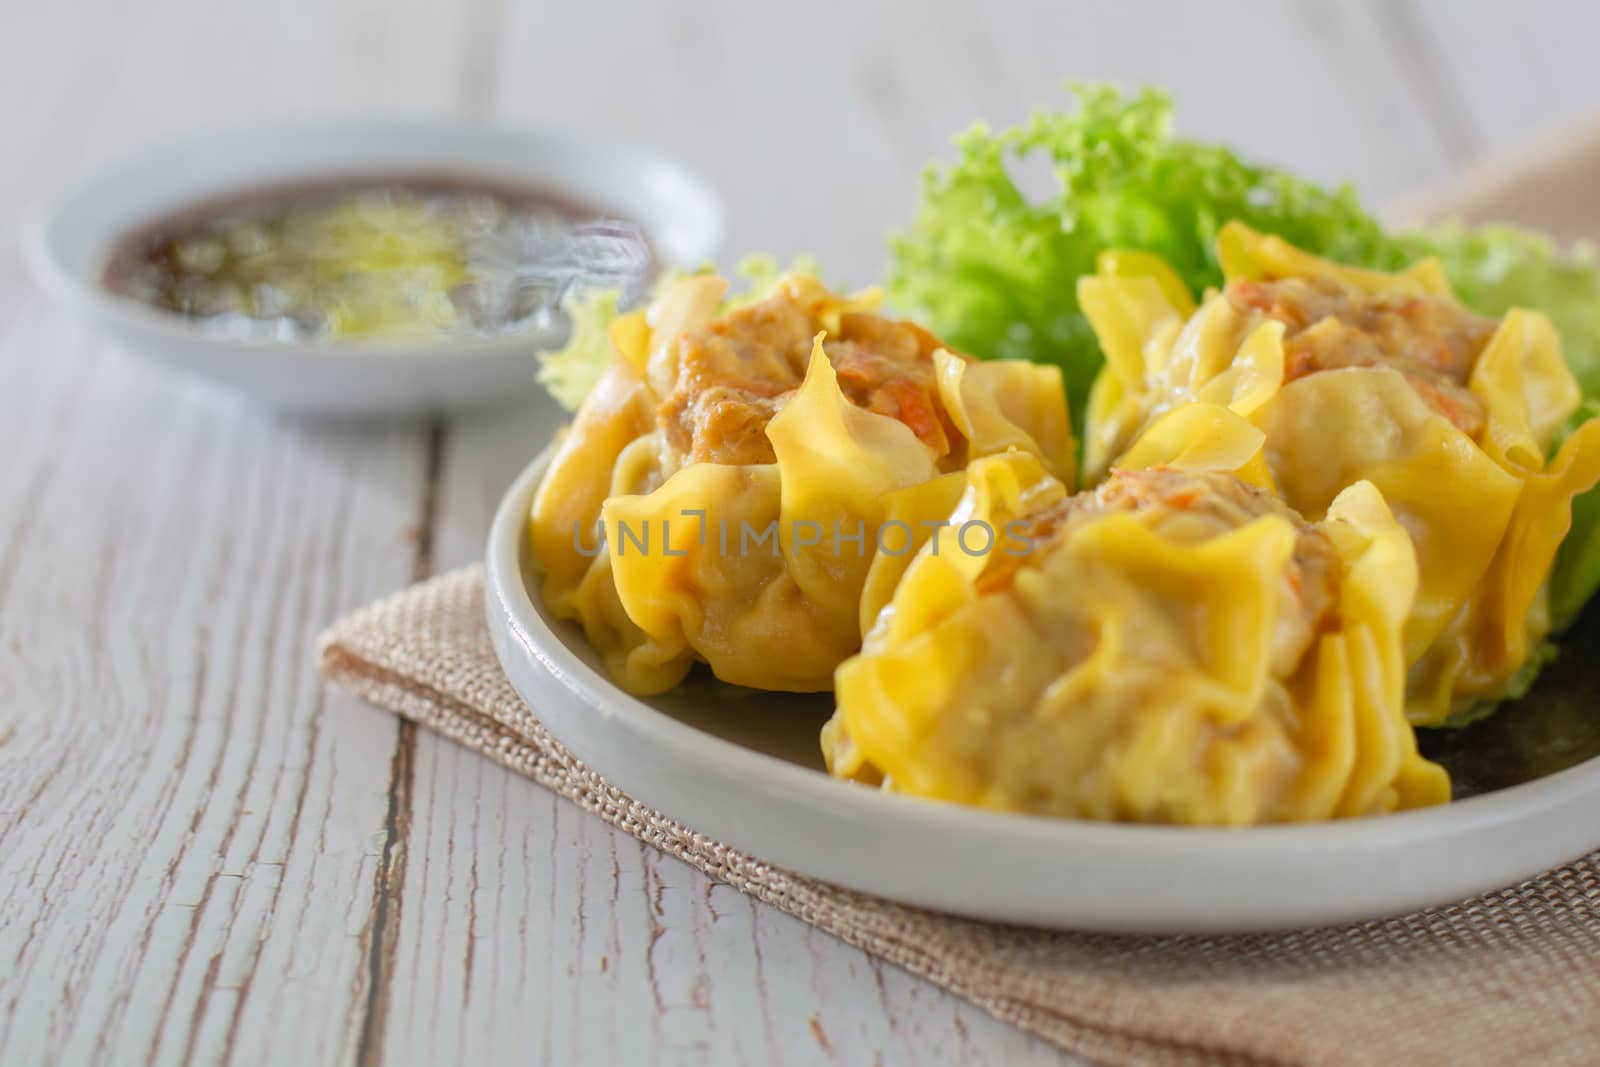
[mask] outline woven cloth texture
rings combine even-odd
[[[972,1001],[996,1016],[1095,1062],[1107,1064],[1600,1064],[1600,852],[1522,885],[1462,903],[1387,921],[1275,935],[1149,938],[1062,933],[982,923],[921,911],[805,878],[715,842],[638,803],[588,769],[548,733],[501,672],[487,630],[481,567],[447,573],[378,602],[331,626],[320,643],[323,672],[372,703],[414,720],[537,781],[622,830],[717,879]]]

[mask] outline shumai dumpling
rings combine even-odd
[[[923,328],[874,315],[875,295],[839,297],[808,276],[786,276],[767,299],[728,310],[725,280],[703,274],[676,284],[647,308],[612,324],[613,363],[559,445],[531,509],[532,546],[545,571],[544,597],[555,614],[579,620],[620,686],[645,694],[669,690],[699,661],[726,682],[771,690],[825,691],[839,662],[859,649],[861,595],[890,496],[959,470],[977,457],[1019,449],[1066,478],[1075,465],[1060,372],[1024,362],[977,362],[947,350]]]
[[[1361,815],[1444,802],[1450,797],[1447,774],[1421,757],[1403,709],[1404,666],[1401,630],[1417,580],[1410,542],[1372,485],[1360,482],[1339,495],[1322,523],[1308,524],[1269,492],[1225,470],[1117,469],[1097,489],[1071,496],[1029,456],[1013,455],[979,460],[968,468],[957,508],[911,562],[859,653],[837,671],[837,712],[822,734],[830,772],[903,793],[1009,811],[1092,819],[1231,826]]]
[[[1586,422],[1551,456],[1553,441],[1582,400],[1551,322],[1541,313],[1514,309],[1498,320],[1477,316],[1457,303],[1437,261],[1427,260],[1395,273],[1360,270],[1315,257],[1234,222],[1222,228],[1217,249],[1227,283],[1197,308],[1171,270],[1153,256],[1109,255],[1096,276],[1080,280],[1080,298],[1108,359],[1090,397],[1085,464],[1094,478],[1168,413],[1194,402],[1224,406],[1266,432],[1265,459],[1272,482],[1290,506],[1313,520],[1323,515],[1340,492],[1358,480],[1372,481],[1412,537],[1420,562],[1420,590],[1404,631],[1409,668],[1408,714],[1419,725],[1437,725],[1479,703],[1503,698],[1550,629],[1545,585],[1557,549],[1570,526],[1571,500],[1600,480],[1600,424]]]

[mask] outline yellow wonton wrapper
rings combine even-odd
[[[553,612],[580,621],[620,686],[640,694],[656,693],[677,685],[696,662],[705,662],[724,681],[763,689],[813,691],[830,689],[835,667],[861,646],[863,594],[884,519],[897,515],[901,494],[918,492],[970,458],[1021,449],[1070,478],[1074,455],[1060,374],[1055,368],[1012,362],[971,363],[942,350],[932,354],[937,401],[955,432],[952,454],[941,459],[903,422],[851,404],[822,345],[844,314],[869,310],[873,299],[836,297],[811,278],[790,276],[779,283],[778,297],[800,305],[817,331],[803,381],[764,426],[776,462],[741,464],[690,462],[669,447],[656,411],[678,382],[682,337],[723,317],[726,282],[698,275],[665,292],[646,312],[622,317],[613,326],[614,361],[562,440],[533,503],[530,527],[535,554],[545,569],[544,595]],[[906,539],[893,529],[883,534],[891,549]]]
[[[1087,475],[1095,480],[1141,435],[1196,401],[1225,407],[1264,430],[1266,467],[1284,500],[1310,519],[1323,515],[1340,492],[1358,480],[1372,481],[1413,539],[1421,562],[1419,591],[1405,631],[1410,677],[1407,712],[1418,725],[1435,725],[1479,702],[1501,698],[1549,630],[1544,584],[1570,520],[1570,501],[1600,478],[1600,432],[1582,428],[1547,468],[1545,459],[1556,431],[1580,404],[1580,391],[1563,359],[1558,335],[1545,315],[1525,310],[1509,311],[1478,357],[1466,385],[1485,408],[1486,426],[1474,440],[1429,406],[1400,372],[1386,367],[1352,367],[1309,374],[1285,384],[1284,326],[1238,309],[1216,294],[1196,309],[1174,273],[1157,259],[1103,260],[1098,275],[1080,280],[1079,299],[1106,352],[1107,363],[1091,394],[1085,434]],[[1227,280],[1330,277],[1367,293],[1389,292],[1454,300],[1440,264],[1428,259],[1396,273],[1361,270],[1326,261],[1231,222],[1218,237],[1218,255]]]
[[[822,734],[830,772],[900,792],[989,808],[1073,817],[1211,825],[1241,825],[1369,814],[1448,801],[1449,778],[1421,756],[1403,711],[1404,665],[1401,630],[1416,582],[1414,550],[1374,488],[1361,482],[1338,497],[1323,524],[1343,565],[1334,628],[1316,638],[1287,676],[1272,667],[1272,650],[1295,531],[1285,516],[1268,515],[1209,539],[1187,543],[1171,540],[1133,514],[1118,511],[1074,527],[1023,563],[1006,539],[981,556],[961,550],[961,526],[983,522],[996,531],[1063,500],[1067,491],[1028,456],[1012,455],[973,462],[949,523],[917,554],[858,655],[839,667],[836,712]]]

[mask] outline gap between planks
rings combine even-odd
[[[372,912],[366,932],[366,997],[356,1055],[357,1067],[379,1067],[382,1063],[398,943],[412,814],[418,726],[410,720],[398,718],[391,764],[384,842],[374,879]],[[476,0],[468,6],[468,30],[463,44],[459,110],[468,121],[481,122],[488,120],[504,60],[505,46],[500,31],[505,19],[505,0]],[[435,575],[434,552],[439,533],[438,506],[449,422],[440,416],[428,424],[423,485],[414,532],[413,582],[422,581]]]
[[[357,1067],[377,1067],[382,1064],[388,1011],[398,943],[412,809],[418,727],[406,718],[397,718],[396,743],[391,755],[391,768],[383,846],[374,879],[372,912],[364,937],[366,945],[366,997],[356,1055]],[[439,499],[447,430],[443,418],[435,418],[428,426],[425,442],[424,476],[417,521],[413,529],[415,548],[412,570],[413,582],[433,577]]]
[[[1374,7],[1376,21],[1393,60],[1429,120],[1450,163],[1459,168],[1481,153],[1484,143],[1464,93],[1452,74],[1425,15],[1416,8],[1413,0],[1378,0]]]

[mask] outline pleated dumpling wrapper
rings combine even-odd
[[[1075,464],[1061,377],[1057,369],[1020,362],[977,362],[949,351],[923,329],[874,314],[876,295],[838,296],[808,276],[787,275],[766,299],[729,309],[724,279],[700,274],[672,286],[643,311],[623,316],[612,325],[613,361],[560,442],[532,506],[532,547],[545,572],[543,596],[555,614],[579,620],[618,684],[640,695],[670,690],[700,661],[726,682],[770,690],[815,691],[830,689],[834,668],[861,645],[860,599],[881,536],[894,552],[911,532],[882,528],[888,498],[962,468],[974,458],[1018,449],[1068,478]]]
[[[1158,259],[1137,253],[1107,253],[1096,276],[1080,279],[1079,297],[1108,360],[1091,394],[1085,434],[1086,467],[1093,478],[1167,413],[1197,401],[1226,407],[1266,431],[1265,461],[1276,489],[1297,512],[1316,520],[1344,488],[1359,480],[1372,481],[1412,537],[1420,560],[1419,594],[1406,626],[1409,716],[1419,725],[1436,725],[1490,706],[1518,689],[1550,629],[1546,583],[1557,550],[1571,525],[1571,500],[1600,480],[1600,422],[1583,422],[1551,453],[1582,399],[1551,322],[1541,313],[1514,309],[1497,321],[1473,314],[1456,301],[1437,261],[1425,260],[1395,274],[1355,269],[1309,255],[1278,239],[1230,222],[1219,234],[1217,250],[1227,284],[1197,307],[1174,273]]]
[[[1338,496],[1322,524],[1308,525],[1271,494],[1230,473],[1176,469],[1118,470],[1096,489],[1072,496],[1031,457],[1013,455],[979,460],[967,469],[956,510],[910,563],[858,654],[837,671],[835,714],[822,733],[830,772],[897,792],[994,809],[1088,819],[1233,826],[1370,814],[1445,802],[1451,790],[1446,772],[1418,755],[1414,730],[1404,716],[1402,626],[1417,579],[1411,543],[1371,484],[1359,483]]]

